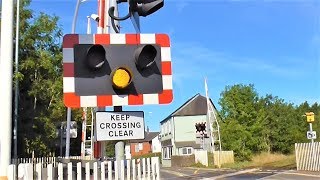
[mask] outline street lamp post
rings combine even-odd
[[[66,145],[65,156],[68,157],[69,157],[70,153],[70,132],[71,116],[71,108],[67,108],[67,127],[66,132],[67,130],[66,135]],[[81,3],[86,1],[88,0],[77,0],[76,7],[75,6],[75,11],[72,24],[72,28],[71,33],[73,34],[75,33],[76,25],[78,14],[79,8]]]

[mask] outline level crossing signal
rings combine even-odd
[[[199,133],[204,133],[206,130],[206,123],[204,122],[200,122],[202,123],[196,123],[195,125],[196,129],[196,133],[201,132]]]
[[[172,73],[171,64],[170,41],[169,36],[165,34],[82,34],[66,34],[63,39],[63,80],[64,102],[67,107],[96,107],[151,104],[167,104],[171,102],[173,98],[172,85]]]

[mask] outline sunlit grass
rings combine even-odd
[[[272,154],[269,153],[263,153],[253,156],[253,157],[251,161],[237,162],[233,163],[235,164],[226,164],[221,167],[227,168],[238,169],[249,168],[253,168],[272,169],[292,169],[296,167],[295,156],[295,155]]]

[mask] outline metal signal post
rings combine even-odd
[[[311,140],[311,143],[315,142],[314,141],[315,138],[316,140],[316,131],[313,131],[312,126],[312,124],[315,120],[314,116],[315,116],[313,112],[308,112],[303,116],[306,116],[307,119],[306,119],[309,124],[309,131],[307,131],[307,138]]]
[[[1,47],[0,52],[1,56],[0,65],[0,83],[2,84],[0,96],[2,103],[0,110],[1,117],[2,119],[0,135],[0,178],[7,178],[7,171],[9,164],[11,160],[11,144],[12,122],[12,94],[13,62],[12,64],[13,56],[13,18],[14,0],[2,0],[1,17]]]

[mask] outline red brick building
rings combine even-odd
[[[157,145],[153,144],[153,143],[157,142],[154,140],[158,140],[158,138],[159,132],[146,132],[145,137],[145,139],[137,140],[133,140],[129,141],[130,147],[130,152],[132,157],[134,156],[147,154],[150,153],[155,152],[152,150],[156,149],[154,147]]]

